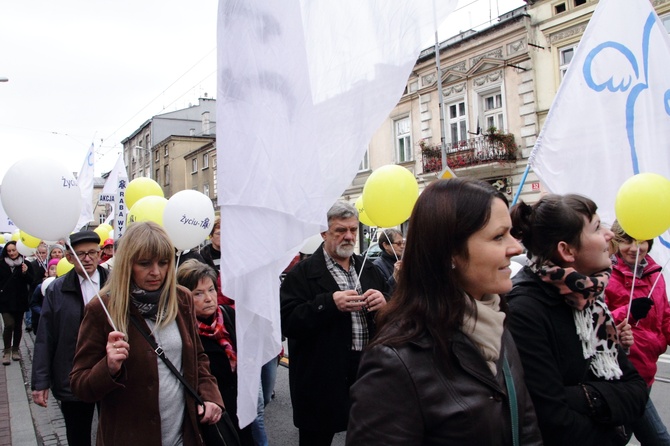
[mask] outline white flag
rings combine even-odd
[[[111,216],[112,223],[114,227],[114,238],[117,240],[122,236],[125,230],[127,211],[125,203],[125,191],[128,181],[128,177],[125,163],[123,158],[123,154],[120,154],[114,167],[108,176],[102,191],[99,197],[99,202],[102,203],[110,204],[112,208]]]
[[[77,179],[77,182],[80,188],[82,201],[82,205],[79,219],[74,229],[74,233],[78,231],[85,225],[94,220],[93,209],[94,163],[94,146],[92,143],[88,150]]]
[[[645,172],[658,173],[670,179],[670,77],[667,72],[670,65],[670,36],[648,0],[601,0],[592,17],[556,96],[530,158],[531,165],[545,185],[554,193],[580,193],[593,199],[599,207],[599,213],[604,222],[611,223],[615,220],[614,205],[617,192],[622,183],[635,174]],[[654,256],[662,265],[669,255],[670,238],[666,232],[654,246]]]
[[[8,216],[3,207],[0,200],[0,232],[5,233],[12,233],[18,228]]]
[[[386,1],[382,0],[287,0],[282,2],[262,0],[221,0],[219,4],[217,134],[218,201],[221,206],[221,270],[224,293],[235,299],[238,349],[238,416],[242,427],[255,419],[261,366],[280,352],[279,275],[295,255],[305,239],[321,231],[326,222],[326,212],[352,181],[371,137],[399,101],[422,46],[435,32],[434,23],[440,23],[455,6],[456,0],[441,1],[435,14],[433,0]]]

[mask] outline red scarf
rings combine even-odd
[[[217,306],[217,311],[212,323],[208,324],[198,320],[198,329],[199,335],[211,338],[218,342],[221,347],[223,348],[229,360],[232,372],[235,372],[237,363],[237,355],[232,343],[231,337],[224,325],[223,314],[221,308]]]

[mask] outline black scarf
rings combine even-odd
[[[131,301],[136,307],[142,316],[144,318],[156,322],[157,318],[159,300],[162,292],[163,287],[162,287],[155,291],[149,291],[139,288],[135,283],[131,282],[130,294],[131,296]]]

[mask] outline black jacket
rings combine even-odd
[[[619,380],[609,381],[597,377],[590,371],[589,364],[584,358],[582,346],[577,334],[571,307],[566,304],[555,287],[541,281],[527,266],[514,277],[514,288],[507,296],[509,304],[508,326],[513,335],[524,367],[527,386],[533,400],[545,445],[610,445],[625,444],[617,435],[615,427],[632,422],[642,415],[648,397],[645,383],[628,360],[623,350],[619,348],[618,361],[623,374]],[[598,421],[588,416],[588,404],[581,384],[587,384],[598,390],[609,407],[610,416]]]
[[[84,304],[78,275],[73,268],[65,275],[57,279],[49,286],[43,302],[39,325],[35,341],[31,384],[32,390],[43,390],[51,388],[55,398],[62,401],[79,401],[71,392],[69,375],[72,369],[73,362],[79,330],[84,314]],[[108,279],[108,271],[104,268],[98,266],[101,288]]]
[[[240,430],[237,414],[237,373],[232,370],[229,359],[223,347],[215,340],[210,337],[199,335],[205,354],[209,357],[211,374],[217,379],[217,384],[223,400],[225,408],[238,432],[242,445],[246,446],[253,445],[253,438],[251,434],[251,425]],[[233,347],[237,352],[235,322],[235,311],[232,307],[225,305],[220,305],[219,307],[223,313],[224,325],[230,336]]]
[[[21,265],[14,267],[13,271],[5,261],[5,257],[0,256],[0,312],[15,313],[23,313],[28,309],[30,300],[29,293],[33,281],[34,275],[30,262],[24,262],[27,266],[27,271],[23,274]]]
[[[312,256],[297,264],[287,275],[282,284],[280,293],[282,330],[288,341],[290,362],[289,379],[295,426],[304,429],[338,432],[346,429],[349,410],[349,360],[352,342],[351,313],[340,312],[333,301],[333,293],[340,290],[326,266],[322,245]],[[374,289],[386,294],[386,285],[378,270],[370,262],[366,262],[361,274],[362,256],[353,256],[363,291]],[[374,334],[374,313],[367,313],[367,321],[371,339]]]
[[[416,341],[409,342],[399,348],[376,346],[366,351],[361,362],[358,379],[351,389],[352,406],[347,434],[347,445],[385,446],[390,445],[469,445],[509,446],[513,444],[509,400],[503,372],[503,355],[507,358],[515,386],[518,407],[519,445],[538,445],[542,443],[532,402],[524,384],[523,369],[511,335],[505,330],[502,339],[501,353],[497,365],[497,377],[493,374],[475,345],[462,333],[457,333],[451,343],[452,358],[449,362],[449,375],[435,363],[433,339],[426,335]]]

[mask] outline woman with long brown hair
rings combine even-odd
[[[523,381],[523,371],[511,336],[504,328],[505,315],[499,294],[511,290],[510,269],[511,258],[521,253],[521,247],[510,234],[511,225],[506,198],[487,183],[460,179],[439,180],[427,187],[418,199],[410,219],[402,265],[396,290],[388,305],[380,311],[378,334],[364,354],[359,370],[359,377],[351,389],[352,404],[347,435],[347,445],[409,445],[482,444],[490,445],[541,444],[533,407]]]

